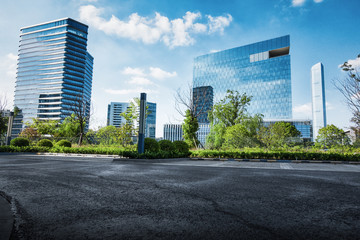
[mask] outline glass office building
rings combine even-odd
[[[215,103],[224,98],[228,89],[232,90],[236,90],[240,93],[245,93],[253,98],[248,109],[250,114],[259,113],[263,114],[265,119],[292,119],[292,113],[291,75],[290,64],[290,57],[289,53],[290,47],[290,36],[285,36],[256,43],[244,46],[217,52],[197,57],[194,61],[193,78],[193,84],[194,88],[198,87],[209,86],[213,88],[213,99]]]
[[[209,123],[208,116],[208,112],[212,109],[213,103],[213,88],[210,86],[201,86],[203,87],[199,87],[193,88],[193,102],[195,113],[196,118],[197,116],[198,123]]]
[[[163,138],[164,140],[177,141],[182,141],[183,139],[183,135],[182,124],[166,124],[164,125],[163,134]]]
[[[291,119],[287,120],[271,119],[273,120],[267,119],[269,120],[264,120],[263,125],[267,127],[271,124],[273,124],[277,122],[284,122],[289,123],[292,125],[301,133],[300,136],[303,140],[308,142],[312,141],[313,135],[313,129],[312,122],[311,120],[307,120]]]
[[[126,122],[125,118],[120,115],[120,114],[124,112],[130,107],[130,103],[126,102],[112,102],[108,104],[107,121],[107,126],[111,125],[116,127],[120,127],[122,125],[126,123]],[[156,133],[156,103],[146,102],[147,110],[148,114],[146,118],[145,131],[145,137],[155,139]]]
[[[87,51],[87,42],[88,26],[70,18],[65,18],[27,27],[21,28],[17,75],[14,104],[22,111],[14,121],[13,134],[18,134],[27,122],[31,122],[33,118],[57,120],[62,121],[73,113],[75,105],[81,102],[87,116],[90,114],[90,107],[92,83],[93,58]]]
[[[320,129],[326,126],[326,106],[325,97],[324,74],[324,69],[322,63],[318,63],[311,67],[311,75],[312,97],[312,106],[313,128],[313,137],[315,141],[317,137],[319,129]]]

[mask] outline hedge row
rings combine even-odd
[[[191,152],[191,157],[210,158],[226,158],[249,159],[263,159],[286,160],[320,160],[343,161],[360,161],[360,154],[348,153],[340,153],[318,152],[291,152],[267,151],[269,152],[261,151],[256,152],[251,151],[245,152],[247,151],[228,151],[206,150],[197,150]]]
[[[189,157],[190,152],[166,151],[161,151],[153,153],[154,152],[147,152],[142,154],[138,154],[138,153],[134,151],[130,151],[119,148],[108,148],[102,147],[104,148],[85,147],[77,148],[59,147],[47,148],[49,147],[29,146],[24,147],[8,146],[0,146],[0,152],[42,152],[63,153],[86,154],[92,154],[115,155],[119,155],[125,157],[140,159],[145,159],[168,158],[178,158]]]

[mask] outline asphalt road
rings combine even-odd
[[[360,165],[268,163],[215,162],[191,161],[127,161],[113,162],[109,159],[73,158],[28,155],[0,155],[0,192],[12,199],[15,218],[15,225],[12,239],[360,239]]]

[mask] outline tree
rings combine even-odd
[[[71,111],[73,112],[71,116],[72,120],[78,126],[79,134],[78,132],[79,138],[78,143],[79,147],[82,143],[86,128],[90,118],[90,102],[86,100],[84,96],[79,96],[74,99],[70,108]]]
[[[345,99],[345,102],[351,111],[353,115],[351,121],[355,123],[357,129],[360,129],[360,75],[358,69],[357,69],[349,63],[346,62],[340,66],[343,71],[346,72],[346,77],[339,79],[333,81],[334,86],[338,89]],[[360,53],[357,58],[360,59]]]
[[[199,129],[198,117],[205,114],[209,111],[212,104],[212,94],[208,91],[212,91],[212,87],[206,86],[195,88],[192,85],[188,85],[187,89],[184,90],[178,89],[175,96],[175,108],[180,115],[184,117],[183,129],[184,139],[188,143],[190,147],[198,147],[200,143],[198,139],[196,133]]]
[[[267,147],[281,147],[285,145],[286,144],[290,144],[294,142],[294,140],[298,140],[300,139],[296,139],[300,136],[301,133],[296,129],[296,127],[286,122],[276,122],[273,124],[271,124],[267,127],[264,126],[260,128],[260,130],[258,135],[258,139]]]
[[[350,140],[343,130],[336,127],[335,125],[331,124],[332,125],[327,125],[327,126],[320,129],[319,130],[318,135],[316,141],[316,145],[321,146],[327,148],[335,147],[341,145],[348,145],[350,144]]]
[[[109,145],[118,143],[118,134],[119,136],[118,129],[114,126],[113,126],[109,125],[111,126],[106,126],[99,129],[96,134],[96,137],[100,139],[100,144]]]
[[[76,117],[74,113],[70,116],[65,118],[61,124],[60,124],[58,129],[56,130],[54,134],[56,137],[73,138],[79,135],[80,133],[80,128],[78,120],[77,121]]]
[[[187,144],[192,148],[192,147],[196,147],[197,148],[200,142],[199,141],[197,138],[196,134],[197,130],[198,132],[199,126],[197,119],[192,115],[190,109],[186,110],[186,113],[183,125],[182,126],[184,139]]]
[[[37,138],[41,137],[41,136],[36,129],[35,129],[31,127],[29,127],[25,128],[20,134],[19,137],[22,137],[27,138],[32,141]]]
[[[252,97],[246,95],[245,93],[241,94],[237,91],[226,90],[228,91],[224,99],[214,105],[212,109],[209,113],[210,127],[210,132],[207,139],[207,142],[210,148],[220,148],[225,141],[224,136],[227,128],[241,123],[245,119],[249,119],[250,117],[247,113],[247,108],[249,105]]]
[[[5,97],[0,97],[0,138],[6,135],[7,129],[8,117],[5,117],[5,110],[7,105],[7,101]]]
[[[226,148],[238,148],[251,147],[255,147],[260,145],[260,141],[258,140],[257,135],[259,131],[262,126],[262,115],[256,114],[255,116],[244,119],[241,123],[228,127],[225,132],[224,137],[224,142],[223,146]]]
[[[56,120],[41,120],[37,118],[33,118],[32,121],[32,123],[27,123],[26,125],[32,128],[37,129],[37,132],[41,135],[51,135],[57,137],[58,133],[58,129],[60,124],[60,122]]]

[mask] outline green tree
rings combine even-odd
[[[56,137],[60,123],[59,121],[55,120],[41,120],[37,118],[33,118],[32,121],[32,123],[27,123],[26,125],[32,128],[37,129],[37,132],[42,135],[47,135],[45,134],[51,135]]]
[[[249,119],[250,117],[247,113],[247,108],[249,105],[252,97],[246,95],[245,93],[241,94],[237,91],[226,90],[228,91],[224,99],[214,105],[212,109],[209,113],[210,127],[210,133],[207,139],[207,143],[210,148],[220,148],[225,141],[224,136],[226,132],[227,128],[241,123],[245,119]]]
[[[300,140],[299,137],[301,133],[294,126],[289,123],[285,122],[277,122],[273,124],[271,124],[267,127],[261,127],[258,136],[259,140],[267,147],[281,147],[285,145],[291,144]]]
[[[183,132],[183,136],[185,141],[191,148],[195,147],[197,148],[198,147],[200,142],[199,141],[197,138],[196,132],[198,131],[199,127],[198,121],[196,117],[194,117],[194,116],[189,109],[186,111],[184,122],[182,126]]]
[[[117,144],[118,142],[118,137],[119,133],[117,128],[114,126],[106,126],[99,129],[96,134],[96,137],[99,138],[100,144],[107,145]]]
[[[62,137],[70,139],[80,135],[80,126],[79,122],[76,118],[75,114],[73,114],[69,117],[66,117],[63,122],[59,125],[59,127],[54,134],[55,135],[58,137]]]
[[[341,145],[348,145],[350,144],[350,140],[343,130],[336,127],[336,126],[332,124],[325,127],[324,127],[319,130],[318,135],[316,139],[316,145],[318,146],[327,147],[325,148],[335,147]]]
[[[6,98],[4,97],[0,97],[0,139],[6,135],[7,129],[8,117],[5,117],[4,115],[7,104]]]
[[[238,148],[251,147],[255,147],[260,145],[260,141],[258,140],[257,135],[259,131],[262,126],[262,115],[257,114],[253,117],[249,117],[248,119],[244,119],[241,123],[228,127],[225,132],[224,137],[224,142],[223,147],[228,148]]]

